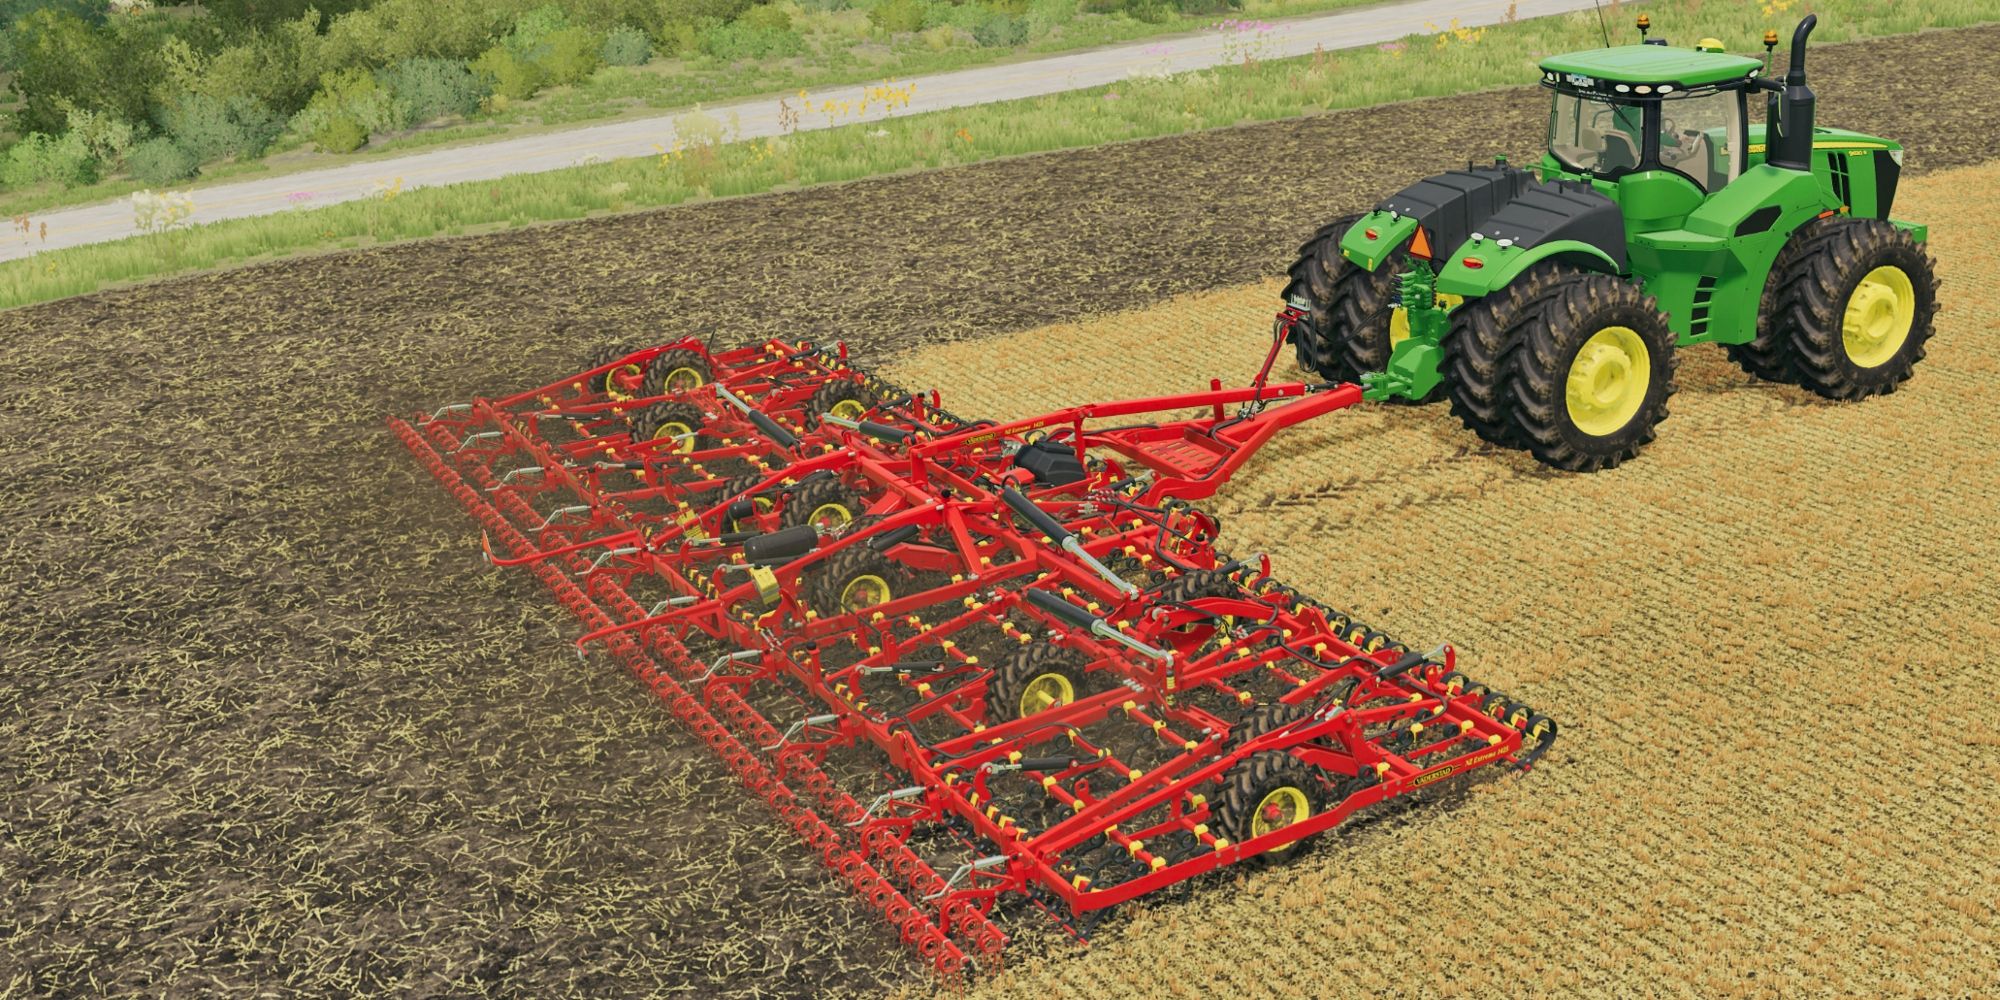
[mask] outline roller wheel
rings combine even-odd
[[[1086,693],[1084,666],[1079,655],[1072,650],[1043,643],[1020,648],[990,679],[987,691],[988,718],[996,723],[1024,717],[1072,702]]]
[[[1213,815],[1215,828],[1233,843],[1241,843],[1284,827],[1302,822],[1325,809],[1325,791],[1318,771],[1282,750],[1258,752],[1234,765],[1224,776],[1222,797]],[[1304,847],[1304,840],[1259,855],[1255,860],[1274,865],[1291,859]]]
[[[678,349],[657,355],[647,369],[640,390],[642,396],[677,396],[713,381],[710,363],[699,351]]]
[[[894,600],[905,577],[901,567],[868,545],[862,544],[840,550],[809,571],[810,579],[805,592],[808,606],[823,618],[859,612]]]
[[[1361,216],[1357,214],[1343,217],[1325,226],[1300,248],[1298,258],[1289,269],[1290,280],[1283,292],[1285,302],[1306,310],[1311,325],[1296,332],[1294,347],[1299,367],[1331,381],[1354,381],[1363,372],[1380,370],[1388,358],[1390,317],[1396,295],[1400,247],[1377,272],[1360,269],[1340,253],[1340,240]]]
[[[1560,280],[1519,347],[1503,398],[1508,419],[1520,442],[1546,465],[1565,470],[1590,472],[1611,468],[1636,455],[1655,436],[1657,425],[1667,417],[1667,401],[1675,389],[1675,338],[1655,300],[1631,283],[1604,273],[1580,273]]]
[[[642,374],[638,365],[624,365],[610,370],[591,379],[587,387],[590,391],[618,399],[631,398],[631,393],[616,385],[613,380],[614,376],[637,376]],[[585,363],[585,369],[594,369],[621,359],[632,353],[631,349],[615,345],[604,345],[591,352]]]
[[[811,397],[806,407],[803,424],[807,430],[817,429],[821,416],[827,413],[850,420],[859,420],[879,402],[877,395],[859,382],[845,379],[836,379],[820,386]]]
[[[816,525],[823,533],[838,534],[850,526],[863,514],[864,504],[851,490],[837,479],[824,478],[805,483],[796,489],[786,502],[780,516],[782,527],[793,527],[806,524]]]
[[[699,407],[683,402],[661,402],[648,407],[632,417],[630,437],[634,443],[679,438],[678,443],[665,446],[658,450],[683,454],[711,446],[707,436],[701,433],[707,417]]]
[[[1482,440],[1502,447],[1517,448],[1523,446],[1506,418],[1505,389],[1513,371],[1516,355],[1548,302],[1565,281],[1581,274],[1579,270],[1552,262],[1533,266],[1502,290],[1468,302],[1453,313],[1451,325],[1441,344],[1441,371],[1453,414]]]
[[[1803,386],[1826,398],[1852,400],[1890,392],[1910,378],[1934,329],[1938,284],[1928,252],[1906,232],[1881,219],[1831,218],[1794,236],[1799,248],[1770,279],[1778,284],[1766,324],[1773,339],[1781,338],[1791,370]]]

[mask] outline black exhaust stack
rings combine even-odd
[[[1813,140],[1815,95],[1807,85],[1805,62],[1808,37],[1818,21],[1816,15],[1810,13],[1798,24],[1792,40],[1789,69],[1782,88],[1782,103],[1778,92],[1768,95],[1766,132],[1768,151],[1767,162],[1774,166],[1804,171],[1810,169]]]

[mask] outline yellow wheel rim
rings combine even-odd
[[[617,383],[618,377],[622,375],[639,376],[643,373],[637,365],[627,364],[612,369],[605,373],[603,377],[604,393],[611,399],[629,399],[633,397],[621,389]]]
[[[1400,307],[1392,309],[1389,326],[1389,345],[1392,350],[1411,335],[1407,309]],[[1439,306],[1449,312],[1463,303],[1463,296],[1438,292],[1435,296]]]
[[[1019,705],[1019,715],[1025,717],[1058,706],[1067,704],[1075,700],[1075,690],[1073,682],[1064,674],[1049,672],[1037,676],[1030,681],[1023,690]]]
[[[841,591],[839,601],[843,611],[851,612],[886,603],[893,599],[890,588],[885,579],[877,575],[870,574],[860,576],[848,582]]]
[[[703,385],[706,380],[704,376],[698,369],[684,366],[670,370],[663,381],[663,386],[666,393],[671,394],[680,393]]]
[[[1650,352],[1636,331],[1623,325],[1603,328],[1587,340],[1572,360],[1566,382],[1567,411],[1573,424],[1583,433],[1594,436],[1607,436],[1625,427],[1641,407],[1651,384]]]
[[[1906,341],[1914,323],[1916,304],[1912,280],[1906,272],[1892,264],[1876,268],[1863,277],[1849,298],[1842,318],[1842,341],[1849,359],[1858,367],[1871,368],[1885,363],[1899,351]]]
[[[1260,836],[1303,821],[1308,818],[1311,812],[1310,801],[1303,790],[1295,786],[1286,785],[1273,790],[1260,801],[1253,815],[1251,826],[1252,837]]]
[[[867,408],[857,400],[842,400],[834,405],[830,412],[835,416],[850,420],[860,420],[867,411]]]
[[[850,524],[854,516],[844,505],[836,503],[828,503],[815,508],[807,519],[807,523],[826,530],[836,529]]]
[[[691,453],[695,448],[695,429],[684,422],[674,421],[667,421],[658,426],[654,431],[651,440],[658,441],[681,439],[674,442],[672,450],[677,453]]]

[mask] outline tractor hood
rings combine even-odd
[[[1358,265],[1373,270],[1406,248],[1412,255],[1431,259],[1439,271],[1438,292],[1478,296],[1510,279],[1519,268],[1544,257],[1568,252],[1594,259],[1588,266],[1622,272],[1628,268],[1623,217],[1616,203],[1586,184],[1565,181],[1539,182],[1526,172],[1503,165],[1450,172],[1420,181],[1386,200],[1360,219],[1342,239],[1342,253]]]

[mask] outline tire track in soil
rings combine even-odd
[[[246,991],[280,981],[317,992],[570,995],[682,990],[718,996],[860,990],[917,977],[890,934],[846,897],[623,673],[568,656],[573,627],[523,575],[485,572],[462,519],[381,429],[380,417],[567,372],[601,338],[847,336],[868,358],[1045,324],[1273,275],[1317,224],[1468,154],[1525,153],[1539,137],[1541,94],[1515,89],[528,230],[292,260],[81,297],[0,315],[0,438],[14,488],[3,493],[0,740],[11,766],[0,779],[0,881],[15,904],[0,914],[0,982],[47,994]],[[1985,28],[1818,49],[1816,78],[1830,122],[1913,139],[1911,174],[1987,157],[2000,117],[1984,83],[2000,76],[2000,29]],[[1501,455],[1490,468],[1469,455],[1415,470],[1363,471],[1331,499],[1357,505],[1311,530],[1344,539],[1367,526],[1476,471],[1495,492],[1533,482]],[[937,380],[954,398],[997,360],[976,351]],[[1070,367],[1103,365],[1104,345],[1061,344],[1039,361]],[[1324,536],[1267,545],[1288,566],[1309,565]],[[1425,536],[1382,560],[1442,559]],[[1251,474],[1233,496],[1284,493]],[[1967,575],[1979,569],[1936,552],[1937,564]],[[1503,622],[1487,642],[1528,641]],[[1951,471],[1960,481],[1981,474],[1970,457]],[[1662,440],[1690,433],[1678,414]],[[1345,601],[1349,580],[1318,589]]]

